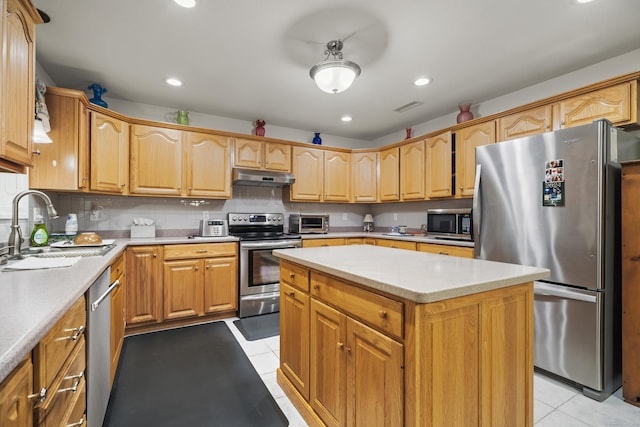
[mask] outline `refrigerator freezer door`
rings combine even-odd
[[[476,164],[480,166],[474,205],[474,224],[478,229],[475,240],[477,258],[548,268],[552,271],[549,281],[591,289],[602,289],[604,285],[601,276],[603,213],[604,180],[608,130],[605,123],[595,122],[594,124],[476,148]],[[550,169],[564,180],[563,206],[543,206],[543,182],[548,181]]]
[[[600,328],[604,297],[601,292],[576,290],[557,285],[534,282],[534,312],[535,324],[534,365],[538,367],[596,390],[603,390],[603,374],[601,332]]]

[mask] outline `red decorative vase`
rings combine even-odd
[[[406,128],[406,138],[404,139],[409,139],[411,138],[412,128]]]
[[[471,104],[464,104],[459,106],[460,112],[457,116],[457,123],[460,123],[473,119],[473,114],[470,110],[471,106]]]
[[[264,136],[265,134],[265,130],[264,126],[266,123],[265,121],[261,120],[256,120],[256,124],[255,133],[256,136]]]

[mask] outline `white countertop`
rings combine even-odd
[[[369,245],[342,246],[275,250],[274,255],[292,262],[333,275],[345,280],[350,281],[397,296],[420,303],[425,303],[477,293],[546,278],[551,273],[548,269],[474,259],[395,249]]]

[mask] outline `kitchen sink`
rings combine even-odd
[[[75,257],[80,256],[84,257],[89,256],[103,256],[115,247],[115,243],[111,245],[106,245],[98,247],[85,247],[64,249],[48,247],[37,248],[31,247],[21,250],[20,255],[16,256],[15,259],[20,259],[30,257],[52,258],[65,257]]]

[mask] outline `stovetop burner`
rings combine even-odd
[[[289,234],[284,232],[284,213],[228,213],[228,220],[229,234],[244,241],[274,240],[297,239],[301,238],[299,234]]]

